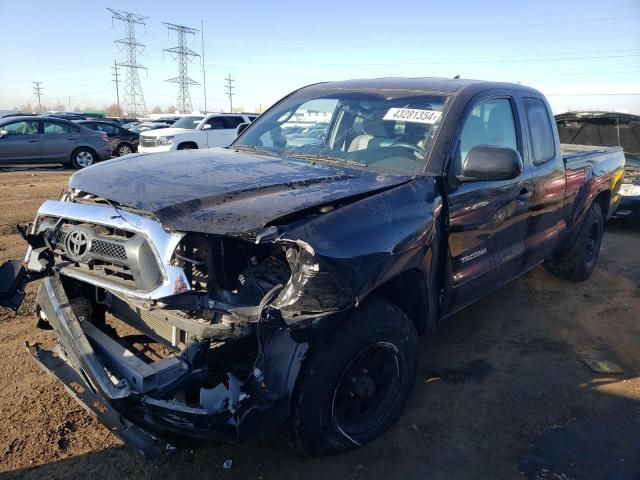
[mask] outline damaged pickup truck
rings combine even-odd
[[[625,160],[621,148],[577,147],[563,151],[548,103],[538,91],[519,85],[464,80],[423,78],[360,80],[316,84],[291,93],[258,118],[227,148],[136,155],[103,163],[75,173],[60,199],[43,203],[30,227],[21,229],[29,247],[25,262],[9,261],[0,272],[0,302],[17,310],[27,281],[43,279],[36,301],[39,324],[54,330],[58,345],[51,351],[38,344],[27,346],[32,356],[80,402],[125,443],[151,457],[170,449],[263,436],[285,424],[299,447],[310,455],[339,452],[364,444],[384,432],[399,416],[416,374],[418,334],[433,331],[439,322],[543,262],[551,272],[575,281],[587,280],[595,266],[605,223],[616,207]],[[331,120],[323,143],[288,145],[283,129],[310,112]]]

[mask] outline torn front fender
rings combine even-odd
[[[356,304],[379,285],[405,271],[412,269],[424,271],[431,269],[426,263],[426,253],[435,237],[442,209],[442,202],[435,179],[431,177],[418,177],[413,181],[338,208],[326,214],[313,217],[306,221],[278,227],[281,232],[277,241],[307,245],[309,249],[301,249],[302,264],[307,266],[306,273],[316,268],[316,277],[320,277],[319,272],[326,272],[326,279],[334,282],[332,295],[345,300],[350,299]],[[306,286],[294,272],[292,280],[282,293],[288,299],[302,298],[307,292],[301,287]],[[282,306],[288,304],[281,297]]]

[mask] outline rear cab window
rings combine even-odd
[[[541,99],[530,97],[524,97],[523,101],[530,139],[530,143],[532,151],[532,159],[534,165],[539,165],[548,161],[555,157],[555,141],[549,113],[545,104]]]

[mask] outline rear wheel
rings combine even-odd
[[[400,308],[382,299],[371,298],[355,311],[342,327],[310,358],[303,371],[296,390],[292,420],[293,433],[298,448],[310,455],[316,455],[342,452],[364,444],[379,436],[392,425],[399,416],[412,386],[416,371],[417,353],[417,335],[412,322]]]
[[[604,221],[602,211],[599,205],[592,204],[584,220],[573,246],[561,256],[544,263],[545,268],[552,273],[562,278],[578,282],[587,280],[591,275],[596,265],[599,254],[602,238],[604,231]]]
[[[80,169],[88,167],[92,165],[96,162],[96,154],[90,149],[82,147],[77,149],[72,153],[71,157],[71,161],[73,168]]]
[[[116,155],[120,157],[120,156],[124,156],[132,153],[133,149],[131,145],[127,143],[122,143],[120,144],[119,144],[116,150]]]

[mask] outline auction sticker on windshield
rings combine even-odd
[[[403,121],[408,122],[428,124],[434,124],[440,117],[442,113],[437,111],[417,109],[399,108],[390,108],[383,118],[383,120]]]

